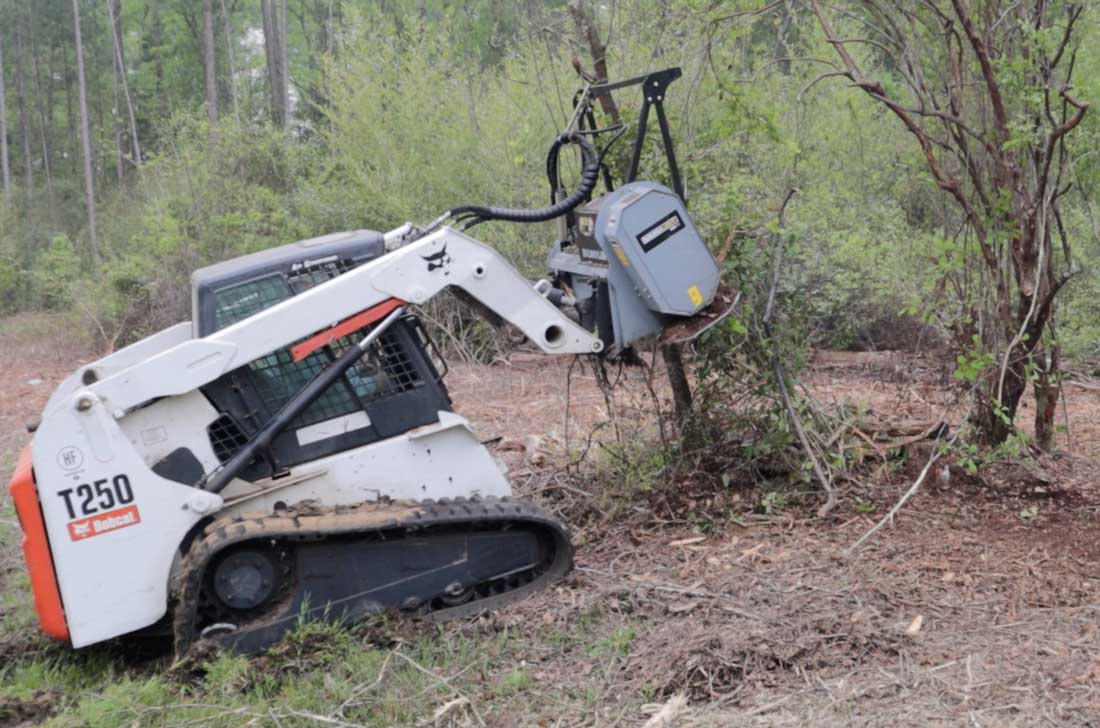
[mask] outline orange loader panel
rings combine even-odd
[[[52,558],[33,473],[31,449],[28,444],[21,453],[9,487],[24,534],[22,546],[30,577],[36,609],[42,629],[48,635],[59,640],[69,641],[69,633],[56,579]]]

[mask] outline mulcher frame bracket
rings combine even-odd
[[[640,110],[626,179],[628,183],[636,180],[640,163],[644,140],[647,132],[650,109],[655,107],[665,154],[671,177],[673,191],[686,203],[686,199],[668,122],[663,103],[668,85],[683,75],[679,66],[620,81],[596,84],[590,87],[589,94],[592,98],[608,95],[615,90],[641,84],[643,92],[643,102]]]

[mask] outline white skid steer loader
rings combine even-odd
[[[734,305],[719,289],[719,269],[687,214],[661,101],[678,68],[614,84],[588,85],[578,94],[574,118],[549,151],[552,205],[540,211],[460,206],[422,229],[408,224],[386,234],[360,230],[307,240],[203,268],[192,275],[193,318],[80,368],[55,389],[16,468],[11,488],[24,533],[23,546],[42,629],[77,648],[131,633],[171,634],[180,653],[201,638],[215,640],[244,653],[258,652],[278,640],[301,616],[350,621],[384,610],[436,619],[453,618],[500,606],[551,584],[571,569],[572,547],[565,526],[530,503],[512,499],[510,483],[465,419],[452,411],[439,355],[413,311],[448,288],[517,328],[545,354],[618,355],[638,340],[690,319],[708,325]],[[535,222],[559,218],[561,235],[548,258],[552,276],[532,285],[500,255],[461,231],[484,220]],[[628,180],[616,189],[590,139],[622,128],[596,129],[591,105],[600,95],[627,85],[642,85],[644,97]],[[656,107],[675,191],[635,179],[649,108]],[[583,170],[577,189],[565,196],[557,181],[558,154],[568,144],[580,148]],[[608,191],[592,198],[601,173]]]

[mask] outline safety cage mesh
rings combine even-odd
[[[307,267],[302,266],[286,275],[276,273],[217,291],[215,295],[215,330],[223,329],[347,271],[355,266],[354,260],[346,259],[335,259]]]
[[[293,430],[363,410],[368,402],[410,390],[421,382],[421,376],[395,331],[391,329],[378,338],[359,361],[331,386],[289,426]],[[259,416],[259,422],[266,421],[323,369],[369,333],[372,325],[335,340],[298,361],[294,361],[290,347],[278,350],[241,368],[236,373],[250,378],[255,393],[267,411]],[[322,283],[354,267],[353,260],[339,259],[308,267],[299,267],[288,274],[276,273],[216,292],[215,318],[217,330],[231,325]],[[209,435],[217,457],[224,462],[248,440],[232,417],[224,415],[209,426]]]
[[[375,341],[365,356],[296,419],[291,430],[361,410],[368,401],[409,390],[420,381],[420,377],[403,347],[392,332],[388,331]],[[295,363],[289,349],[279,350],[248,365],[258,396],[272,413],[280,408],[315,376],[370,331],[369,327],[339,339]]]
[[[248,439],[236,422],[229,414],[223,414],[208,426],[208,433],[216,457],[223,462],[227,460],[242,447],[247,443]]]

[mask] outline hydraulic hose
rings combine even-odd
[[[548,207],[534,210],[493,207],[494,206],[463,206],[454,208],[448,213],[449,218],[471,217],[483,220],[497,220],[522,223],[535,223],[551,220],[569,212],[586,200],[595,188],[597,183],[600,169],[600,161],[591,142],[582,134],[575,132],[558,136],[554,141],[548,153],[547,166],[556,170],[558,156],[562,147],[566,144],[576,144],[581,150],[583,167],[580,182],[577,187],[570,195]]]

